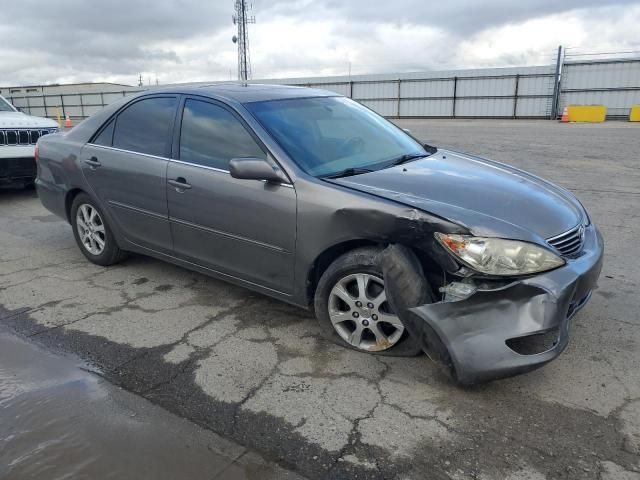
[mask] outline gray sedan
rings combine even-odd
[[[525,372],[556,358],[568,344],[571,318],[588,300],[601,270],[603,239],[579,201],[565,189],[506,165],[422,144],[406,132],[354,101],[327,91],[271,85],[219,85],[149,91],[114,103],[65,134],[50,135],[39,140],[37,189],[43,205],[71,223],[78,246],[89,261],[106,266],[122,260],[127,252],[142,253],[247,287],[287,302],[313,310],[326,337],[352,349],[376,354],[414,355],[424,351],[459,383],[473,383]]]

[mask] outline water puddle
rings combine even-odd
[[[77,359],[55,356],[12,334],[0,327],[0,479],[96,479],[119,478],[154,479],[199,478],[248,478],[241,464],[232,460],[248,453],[244,449],[161,409],[143,399],[110,384],[96,375],[81,369]]]

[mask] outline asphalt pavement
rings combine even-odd
[[[249,291],[147,257],[133,256],[118,266],[103,268],[88,263],[75,245],[70,226],[43,209],[33,191],[0,191],[0,322],[50,350],[69,351],[98,368],[106,380],[263,455],[268,460],[311,478],[548,479],[640,479],[640,316],[638,307],[640,264],[640,126],[616,121],[600,125],[567,125],[543,121],[404,120],[397,123],[430,144],[486,156],[527,169],[572,190],[585,205],[606,239],[606,257],[599,287],[588,305],[575,317],[570,345],[564,354],[543,369],[522,376],[469,388],[459,388],[443,377],[425,356],[410,358],[380,357],[343,349],[324,340],[309,313]]]

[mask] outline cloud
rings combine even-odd
[[[337,74],[398,71],[462,67],[552,63],[553,50],[560,44],[581,47],[585,50],[640,50],[640,0],[562,0],[484,0],[450,0],[446,2],[425,2],[421,0],[373,1],[369,0],[254,0],[257,24],[250,26],[251,59],[255,78]],[[231,39],[235,28],[231,22],[234,1],[173,0],[100,2],[85,0],[59,0],[52,2],[21,0],[19,9],[14,8],[16,0],[0,0],[0,10],[14,13],[4,16],[0,29],[1,58],[0,63],[0,85],[29,84],[100,80],[134,84],[140,72],[152,80],[157,75],[161,82],[224,80],[236,77],[237,53]]]

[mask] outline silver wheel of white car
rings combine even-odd
[[[404,332],[404,326],[391,309],[387,300],[384,288],[384,282],[380,277],[366,273],[354,273],[339,279],[330,291],[328,302],[328,311],[331,322],[335,330],[343,340],[359,350],[370,351],[382,351],[393,347],[401,338]]]
[[[78,208],[76,216],[76,227],[79,238],[82,245],[87,251],[93,255],[99,255],[104,251],[106,243],[106,235],[104,223],[98,211],[91,204],[81,204]]]

